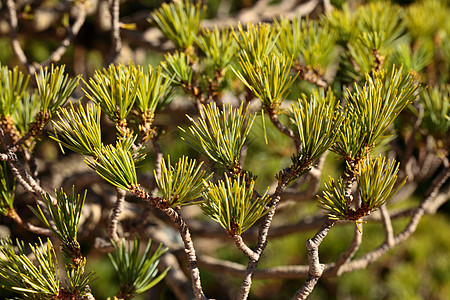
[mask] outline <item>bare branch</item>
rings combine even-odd
[[[160,145],[159,145],[157,136],[155,136],[151,138],[151,139],[154,151],[155,151],[155,156],[154,171],[156,175],[156,179],[160,179],[161,177],[161,163],[163,159],[163,154]],[[157,191],[158,193],[158,188],[154,181],[154,187],[151,192],[151,197],[156,197]]]
[[[49,66],[51,63],[60,61],[62,56],[64,55],[68,48],[71,44],[73,40],[77,35],[81,28],[85,22],[86,16],[86,2],[82,1],[79,7],[77,17],[73,25],[67,29],[67,33],[66,36],[57,49],[52,53],[48,59],[41,64],[42,67]]]
[[[6,0],[6,5],[8,10],[11,28],[10,32],[11,42],[12,48],[17,57],[27,70],[29,74],[34,74],[37,69],[34,65],[29,62],[19,42],[18,37],[18,21],[15,2],[12,0]]]
[[[385,242],[391,247],[393,247],[394,243],[394,233],[391,221],[391,218],[385,204],[380,207],[380,212],[382,217],[383,225],[385,232]]]
[[[114,207],[111,212],[110,219],[109,217],[108,234],[109,238],[117,244],[119,244],[120,240],[119,236],[117,232],[119,219],[121,213],[124,207],[124,203],[125,199],[126,191],[116,187],[115,189],[116,191],[116,201]]]
[[[188,261],[188,267],[190,271],[191,275],[192,283],[193,288],[196,299],[206,300],[207,299],[203,292],[200,277],[200,273],[197,264],[197,260],[195,251],[189,231],[188,227],[179,213],[175,210],[171,208],[163,210],[176,226],[184,243],[186,253]]]
[[[105,64],[108,65],[115,62],[119,56],[122,49],[122,42],[120,34],[120,26],[121,26],[119,18],[120,8],[120,0],[107,0],[109,1],[111,17],[111,32],[112,48],[112,52],[110,60]]]
[[[321,277],[325,267],[322,263],[320,265],[318,248],[328,233],[330,229],[336,221],[331,219],[327,218],[319,230],[312,239],[308,240],[307,243],[309,265],[309,269],[307,279],[303,285],[296,293],[291,299],[306,299],[310,293],[311,293],[319,279]]]
[[[259,259],[258,255],[249,248],[245,243],[240,235],[234,235],[233,238],[237,247],[251,260],[255,260],[255,261]]]

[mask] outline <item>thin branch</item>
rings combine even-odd
[[[297,138],[293,130],[286,126],[282,123],[280,121],[277,114],[272,110],[268,111],[267,112],[267,113],[271,121],[276,128],[281,132],[290,138],[297,142],[298,142],[298,136]]]
[[[259,256],[251,249],[247,246],[240,235],[234,235],[233,238],[238,249],[242,251],[250,260],[255,260],[255,261],[259,259]]]
[[[237,299],[247,299],[251,286],[253,276],[258,264],[259,259],[267,244],[267,238],[269,229],[279,201],[280,201],[282,192],[286,186],[288,181],[279,182],[279,183],[273,197],[273,199],[270,204],[272,207],[268,214],[264,218],[263,222],[259,228],[258,239],[258,243],[255,250],[255,255],[250,258],[247,267],[246,273],[241,284],[237,297]]]
[[[354,236],[352,242],[343,254],[339,257],[334,266],[334,270],[336,271],[336,275],[339,276],[341,275],[340,271],[340,267],[345,264],[349,262],[354,256],[358,250],[361,244],[362,240],[362,224],[357,224],[355,221]]]
[[[151,139],[154,151],[155,151],[155,156],[154,171],[156,176],[155,180],[161,178],[161,163],[163,159],[163,154],[160,145],[159,145],[157,136],[155,136],[151,138]],[[156,195],[158,191],[158,186],[157,186],[155,181],[153,182],[154,186],[154,187],[150,193],[152,197],[156,197]]]
[[[115,187],[116,193],[116,201],[113,209],[112,210],[109,220],[108,231],[108,237],[118,245],[120,243],[120,239],[117,231],[118,227],[119,219],[121,212],[123,211],[126,192],[125,190]]]
[[[52,235],[52,231],[46,228],[39,227],[31,224],[23,222],[22,218],[17,214],[17,211],[13,210],[7,215],[9,217],[18,225],[23,228],[35,234],[40,235],[44,235],[48,236]]]
[[[138,186],[133,186],[131,192],[137,196],[163,212],[170,218],[178,230],[183,241],[189,269],[191,275],[192,285],[196,299],[201,300],[205,300],[209,299],[204,295],[202,288],[200,274],[197,263],[196,253],[188,227],[178,210],[171,208],[164,199],[151,197],[146,191]]]
[[[119,18],[120,14],[120,0],[109,0],[110,9],[111,17],[111,32],[112,48],[112,52],[111,57],[107,63],[107,65],[116,61],[120,54],[122,47],[122,42],[120,34],[120,26],[121,26]]]
[[[18,37],[18,21],[16,9],[15,1],[11,0],[6,0],[6,5],[8,10],[11,30],[10,31],[11,42],[12,48],[17,57],[27,70],[29,74],[34,74],[37,69],[34,65],[29,62],[19,42]]]
[[[192,283],[193,288],[196,299],[205,300],[207,299],[203,292],[201,283],[200,274],[197,264],[197,260],[195,250],[188,227],[179,213],[179,212],[171,208],[168,208],[163,210],[166,214],[173,222],[176,226],[184,243],[186,253],[188,261],[188,267],[190,271],[191,275]]]
[[[391,221],[391,216],[390,216],[385,204],[380,207],[380,213],[382,218],[384,230],[385,230],[385,242],[391,247],[393,247],[394,243],[394,232],[393,227]]]
[[[304,284],[296,293],[291,299],[306,299],[314,288],[319,279],[322,275],[325,267],[322,263],[320,265],[318,248],[328,233],[330,229],[336,221],[331,219],[327,218],[319,230],[312,239],[308,240],[307,243],[309,265],[309,269],[307,278]]]
[[[85,22],[86,16],[86,2],[82,1],[79,7],[79,11],[76,19],[73,25],[68,28],[66,37],[64,39],[61,43],[59,47],[52,53],[48,59],[41,64],[42,67],[48,66],[52,63],[60,61],[62,56],[64,55],[68,48],[71,44],[73,40],[78,34],[78,33]]]
[[[19,183],[30,193],[37,199],[41,200],[41,195],[44,191],[42,189],[32,177],[26,171],[18,159],[16,153],[12,151],[10,146],[6,138],[3,128],[0,125],[0,139],[6,149],[7,153],[7,160],[11,168],[11,171],[16,178]],[[42,206],[45,207],[45,205]]]

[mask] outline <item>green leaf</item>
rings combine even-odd
[[[247,118],[248,107],[244,110],[243,105],[236,109],[232,108],[230,104],[224,105],[224,109],[220,111],[214,102],[204,107],[203,113],[196,122],[192,117],[187,116],[192,124],[189,128],[191,135],[187,139],[183,138],[196,150],[204,154],[214,161],[232,170],[239,164],[240,153],[253,124],[256,114]]]
[[[365,210],[367,214],[384,204],[405,184],[406,179],[396,186],[397,174],[399,170],[399,163],[396,164],[394,160],[387,160],[380,155],[377,159],[372,160],[368,158],[360,162],[358,166],[357,181],[362,203],[361,208]]]
[[[156,69],[149,65],[147,70],[145,72],[142,67],[138,67],[139,73],[140,73],[137,92],[136,105],[141,114],[151,114],[147,117],[153,118],[155,112],[160,108],[166,105],[172,100],[174,92],[174,88],[171,88],[172,79],[162,72],[161,66],[158,66]]]
[[[345,188],[343,182],[341,178],[337,181],[330,177],[329,178],[329,183],[325,183],[325,189],[322,194],[322,195],[318,197],[320,203],[320,207],[327,211],[328,218],[335,220],[343,220],[347,218],[348,213],[349,209],[347,201],[345,197]]]
[[[156,181],[163,198],[169,203],[170,207],[174,207],[188,205],[197,204],[200,202],[195,200],[200,198],[206,189],[203,184],[203,180],[209,180],[213,174],[207,175],[205,171],[201,170],[202,162],[196,165],[196,159],[189,160],[188,157],[182,157],[173,167],[170,162],[170,157],[168,157],[167,164],[164,158],[161,163],[161,178],[157,178],[156,173],[155,174]]]
[[[270,211],[269,203],[271,198],[266,195],[253,199],[254,184],[254,180],[248,180],[243,176],[239,176],[235,179],[230,179],[226,173],[224,181],[220,181],[216,184],[205,182],[204,183],[208,190],[204,195],[204,201],[201,205],[203,212],[213,220],[218,222],[231,236],[240,235],[245,231],[250,228],[253,224]]]
[[[286,98],[290,92],[289,88],[295,80],[298,75],[292,76],[289,75],[292,64],[292,58],[288,58],[282,54],[279,55],[273,54],[252,60],[246,51],[244,51],[240,56],[240,65],[243,72],[233,70],[239,79],[251,90],[255,97],[259,98],[262,102],[263,107],[266,109],[277,110],[281,104]]]
[[[206,55],[212,62],[216,70],[222,70],[226,68],[231,62],[234,58],[236,54],[237,49],[235,40],[232,35],[232,31],[226,27],[220,30],[215,25],[214,30],[204,29],[203,28],[202,35],[196,38],[196,42],[199,47]]]
[[[87,97],[95,103],[100,105],[102,109],[112,121],[117,123],[120,126],[132,109],[135,101],[139,82],[141,79],[141,74],[135,66],[131,64],[127,67],[122,64],[118,65],[111,65],[106,69],[95,71],[94,76],[89,79],[89,82],[85,82],[87,89],[83,89]]]
[[[240,22],[238,24],[238,31],[233,30],[233,35],[237,43],[242,55],[245,53],[247,54],[249,63],[263,58],[269,56],[276,51],[276,42],[281,32],[277,32],[273,26],[267,23],[263,23],[257,24],[248,23],[245,31],[243,27]]]
[[[72,187],[72,194],[66,194],[61,188],[61,191],[55,190],[56,196],[56,205],[54,205],[49,194],[44,194],[42,198],[53,222],[56,228],[52,228],[49,221],[43,212],[42,208],[38,205],[36,210],[31,207],[30,208],[33,212],[55,235],[63,244],[63,250],[68,247],[69,249],[73,243],[79,244],[76,241],[79,222],[81,215],[87,192],[86,190],[83,196],[75,195],[74,187]],[[66,253],[69,258],[71,253]]]
[[[295,62],[310,69],[316,70],[319,74],[323,74],[336,56],[335,45],[337,38],[335,32],[330,30],[328,23],[321,21],[312,21],[308,19],[302,19],[302,16],[299,15],[291,21],[286,18],[281,18],[280,21],[275,21],[275,26],[280,33],[277,43],[278,49],[288,57],[293,57]]]
[[[426,128],[428,132],[437,137],[440,138],[448,139],[448,135],[450,128],[450,120],[447,118],[450,113],[450,85],[448,84],[437,87],[430,87],[424,90],[420,94],[420,102],[422,103],[424,110],[424,114],[422,126]]]
[[[17,108],[17,105],[22,102],[24,98],[28,95],[27,90],[29,76],[24,75],[17,66],[10,71],[7,66],[0,66],[0,116],[8,116],[13,115]]]
[[[32,298],[47,299],[57,298],[59,291],[59,274],[58,265],[55,252],[52,244],[49,238],[46,242],[46,246],[39,237],[39,243],[34,246],[30,245],[36,264],[25,254],[23,242],[17,241],[17,245],[13,245],[12,241],[8,238],[0,240],[0,273],[0,278],[2,283],[2,287],[11,290],[21,291],[22,296],[28,299]]]
[[[383,70],[374,72],[372,76],[366,75],[366,82],[363,88],[359,87],[355,84],[354,92],[346,94],[347,105],[345,108],[345,119],[332,150],[349,161],[362,159],[383,138],[383,134],[403,109],[415,99],[415,92],[419,88],[418,83],[413,73],[403,76],[401,69],[393,69],[389,74]]]
[[[162,249],[162,245],[160,244],[155,252],[150,252],[150,247],[153,240],[149,240],[144,252],[142,255],[139,254],[140,244],[139,238],[135,237],[132,247],[129,242],[127,247],[124,239],[119,245],[112,242],[116,251],[108,254],[112,264],[119,278],[120,289],[119,294],[123,296],[131,296],[143,293],[161,281],[165,276],[170,268],[168,268],[157,276],[157,266],[159,262],[159,259],[168,249]]]
[[[334,95],[330,89],[325,97],[323,92],[319,94],[317,91],[312,93],[309,100],[305,97],[292,106],[292,113],[294,117],[294,122],[298,131],[302,147],[298,159],[303,163],[312,162],[319,158],[327,149],[331,147],[338,132],[339,127],[342,121],[342,114],[340,111],[340,107]]]
[[[152,15],[154,22],[167,38],[174,43],[178,50],[183,51],[193,45],[196,36],[199,31],[201,22],[206,13],[206,7],[202,6],[201,2],[197,2],[197,4],[191,4],[188,0],[173,2],[169,4],[163,3],[160,8],[155,11]]]
[[[64,106],[67,101],[78,85],[81,76],[78,76],[70,80],[68,74],[65,74],[65,65],[55,67],[52,65],[50,69],[46,66],[43,70],[41,67],[39,74],[36,74],[36,79],[39,98],[40,96],[40,110],[43,112],[48,112],[52,115],[63,106]]]
[[[133,186],[137,186],[137,180],[134,160],[130,149],[126,142],[126,141],[119,140],[116,144],[116,146],[108,145],[99,149],[95,149],[95,158],[92,160],[85,160],[85,162],[103,178],[110,183],[115,186],[125,190],[130,190]]]
[[[66,147],[77,153],[94,157],[95,149],[99,149],[102,147],[101,136],[101,129],[100,125],[101,117],[101,110],[99,105],[88,104],[85,110],[80,102],[77,109],[74,108],[72,103],[70,103],[70,110],[66,108],[62,108],[57,114],[60,121],[52,121],[54,131],[54,135],[50,137],[60,144],[61,150],[64,153],[62,146]]]
[[[0,164],[0,213],[4,215],[8,214],[12,211],[14,211],[14,207],[13,205],[14,201],[15,189],[15,179],[14,177],[12,184],[9,179],[10,177],[9,169],[6,162],[1,161]]]
[[[188,86],[192,84],[193,76],[193,72],[192,65],[188,56],[184,52],[180,52],[176,51],[175,53],[171,54],[165,54],[165,60],[160,63],[164,69],[173,80],[173,84],[174,83],[179,85]]]

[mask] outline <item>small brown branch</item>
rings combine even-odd
[[[123,211],[126,192],[125,190],[115,187],[116,193],[116,201],[113,209],[112,210],[109,220],[108,231],[108,235],[111,240],[118,245],[120,243],[120,239],[117,231],[118,227],[119,219],[121,212]]]
[[[320,76],[320,72],[308,66],[301,65],[297,60],[295,63],[294,69],[298,72],[299,72],[299,77],[306,81],[307,81],[315,85],[324,89],[328,89],[328,84],[321,74]]]
[[[120,34],[120,22],[119,18],[120,14],[120,1],[118,0],[109,0],[110,9],[111,17],[111,32],[112,48],[112,52],[111,57],[107,63],[107,65],[108,65],[115,62],[119,56],[122,48],[122,42]]]
[[[160,145],[159,145],[157,136],[155,136],[151,138],[151,139],[154,151],[155,151],[155,157],[154,170],[156,177],[155,179],[160,179],[161,177],[161,163],[163,159],[163,154]],[[154,182],[154,187],[151,192],[151,196],[155,198],[158,191],[158,188],[156,184],[156,182]]]
[[[272,207],[268,214],[264,218],[263,222],[259,228],[258,239],[258,243],[255,251],[255,255],[250,258],[247,267],[246,273],[244,277],[236,299],[247,299],[252,283],[252,279],[256,270],[259,260],[259,259],[267,244],[267,238],[269,229],[279,201],[280,201],[282,192],[286,186],[288,181],[279,182],[279,183],[273,197],[273,199],[270,204]]]
[[[267,113],[271,121],[276,128],[281,132],[298,143],[299,141],[298,137],[295,134],[293,130],[286,126],[282,123],[280,121],[277,114],[272,110],[267,110]]]
[[[242,251],[250,260],[255,260],[255,261],[259,259],[259,256],[251,249],[247,246],[240,235],[234,235],[233,238],[238,249]]]
[[[31,224],[29,223],[25,223],[17,213],[14,209],[12,212],[11,210],[7,216],[11,218],[16,224],[25,229],[35,234],[48,236],[52,235],[52,231],[46,228],[39,227]]]
[[[196,253],[188,227],[178,210],[171,208],[165,199],[151,197],[147,192],[138,186],[132,186],[130,191],[137,196],[163,212],[170,218],[178,230],[183,241],[188,264],[188,268],[191,274],[192,286],[196,299],[201,300],[205,300],[209,299],[204,295],[202,288],[200,274],[197,263]]]
[[[165,270],[168,266],[170,269],[164,279],[165,281],[177,298],[179,300],[191,300],[195,299],[190,282],[183,272],[179,263],[177,259],[171,252],[166,252],[160,257],[158,267],[161,272]]]
[[[166,208],[168,209],[163,210],[176,226],[184,243],[186,253],[188,261],[188,267],[190,271],[194,293],[196,297],[196,299],[205,300],[207,299],[203,292],[201,283],[200,274],[197,264],[197,260],[195,250],[188,227],[179,213],[179,212],[171,208]]]
[[[362,240],[362,224],[358,225],[359,224],[355,223],[354,237],[351,244],[350,245],[343,254],[339,257],[334,266],[334,270],[335,270],[337,276],[341,275],[340,271],[340,267],[345,264],[349,262],[354,256],[358,250],[361,244]]]
[[[309,265],[309,269],[307,278],[304,284],[296,293],[291,299],[306,299],[312,291],[317,283],[319,279],[322,275],[325,267],[322,263],[320,265],[318,248],[328,233],[330,229],[336,221],[327,218],[319,230],[312,239],[308,240],[307,243]]]
[[[380,213],[382,218],[384,230],[385,230],[385,242],[389,245],[387,246],[393,247],[394,243],[394,232],[393,227],[391,221],[391,216],[390,216],[385,204],[380,207]]]
[[[29,62],[19,42],[18,37],[18,21],[16,9],[15,1],[11,0],[6,0],[6,4],[8,11],[10,22],[10,28],[11,26],[10,32],[11,42],[12,48],[17,57],[27,70],[29,74],[34,74],[37,69],[34,65]]]
[[[85,22],[86,16],[86,2],[83,1],[79,7],[79,11],[76,19],[73,25],[68,28],[66,37],[64,39],[61,43],[59,47],[52,53],[48,59],[41,64],[42,68],[48,66],[52,63],[60,61],[62,56],[64,55],[74,38],[78,35],[78,33]]]

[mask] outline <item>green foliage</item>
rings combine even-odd
[[[39,74],[36,74],[36,79],[38,90],[38,94],[40,98],[40,110],[43,112],[49,112],[51,116],[64,105],[78,85],[80,76],[75,77],[75,79],[69,79],[68,74],[65,74],[65,66],[58,66],[54,67],[53,64],[50,69],[47,67],[40,70]]]
[[[140,244],[140,240],[135,237],[132,247],[128,242],[128,247],[126,247],[125,239],[118,245],[113,242],[115,250],[113,253],[109,253],[108,255],[115,270],[119,278],[119,284],[120,288],[119,292],[119,296],[123,297],[127,296],[131,296],[143,293],[161,281],[165,276],[170,268],[168,268],[157,276],[158,271],[157,268],[159,261],[159,257],[167,251],[167,249],[161,249],[162,245],[160,244],[155,252],[150,252],[152,241],[149,240],[143,254],[139,255]]]
[[[74,295],[78,297],[85,297],[91,291],[86,288],[89,284],[93,281],[95,274],[94,272],[85,272],[84,268],[66,268],[67,277],[65,280],[66,285],[65,289],[67,290],[69,294]]]
[[[41,104],[39,98],[35,94],[31,95],[27,91],[29,76],[24,75],[17,66],[10,71],[7,66],[0,66],[0,121],[2,120],[8,122],[12,120],[14,123],[15,127],[21,134],[25,134],[28,130],[30,125],[34,120]]]
[[[30,245],[31,250],[36,261],[37,267],[33,262],[25,253],[24,244],[18,240],[15,246],[8,237],[7,239],[0,239],[0,253],[3,255],[0,258],[0,276],[3,288],[21,293],[27,299],[48,299],[57,298],[59,291],[59,272],[55,252],[51,241],[47,239],[46,246],[40,239],[40,245],[36,244],[35,246]]]
[[[345,109],[345,119],[332,150],[349,161],[358,160],[366,156],[371,149],[384,138],[383,135],[389,126],[402,110],[415,99],[414,93],[418,89],[418,85],[412,73],[403,76],[401,70],[392,69],[389,76],[386,71],[382,71],[374,72],[372,76],[367,75],[365,84],[363,88],[359,87],[355,84],[354,92],[346,94],[347,105]]]
[[[420,1],[417,1],[406,8],[405,19],[408,31],[416,40],[424,37],[431,38],[437,34],[439,30],[445,27],[446,22],[448,22],[448,17],[450,10],[445,1],[435,0],[424,0]]]
[[[422,43],[416,43],[414,50],[409,44],[404,44],[400,45],[392,55],[391,59],[394,65],[403,65],[403,70],[413,70],[419,73],[432,61],[434,53],[432,52],[434,51],[432,42],[428,40],[424,40]]]
[[[95,73],[86,84],[85,94],[90,100],[99,105],[102,109],[112,121],[119,123],[123,122],[130,112],[132,110],[136,97],[140,75],[135,66],[131,64],[127,67],[121,64],[119,65],[110,65],[108,69],[98,70]]]
[[[197,4],[192,4],[186,0],[182,0],[169,4],[163,3],[161,7],[152,14],[154,22],[168,39],[174,43],[178,50],[182,51],[193,45],[196,36],[200,28],[200,24],[206,13],[206,7],[201,7],[201,2],[197,2]]]
[[[68,148],[73,151],[80,154],[91,156],[95,156],[95,149],[99,149],[102,147],[100,122],[101,118],[101,110],[99,105],[93,104],[88,104],[85,110],[80,102],[77,109],[74,108],[72,103],[70,103],[70,110],[66,108],[62,108],[57,113],[59,121],[52,121],[54,131],[54,135],[50,137],[60,144],[61,150],[64,154],[63,146]]]
[[[29,76],[25,76],[19,69],[17,66],[11,70],[6,66],[0,66],[0,116],[9,116],[13,114],[17,108],[18,104],[23,101],[24,98],[27,94],[27,89],[29,78]]]
[[[12,115],[12,118],[16,127],[21,134],[25,134],[29,130],[30,126],[38,113],[40,104],[40,98],[35,94],[31,94],[25,93],[21,101],[16,104],[15,110]]]
[[[337,181],[329,176],[329,183],[325,182],[325,189],[322,194],[318,198],[320,203],[320,207],[326,211],[329,218],[335,220],[344,220],[347,218],[349,210],[347,199],[345,197],[345,189],[342,178]]]
[[[361,198],[361,207],[368,212],[365,213],[368,214],[375,209],[386,203],[405,183],[406,179],[401,183],[395,186],[399,169],[399,164],[396,164],[394,160],[387,160],[380,155],[377,159],[372,160],[368,158],[360,162],[358,166],[358,173],[356,177]]]
[[[13,205],[14,201],[15,189],[15,177],[12,184],[10,183],[9,178],[8,166],[7,166],[6,162],[0,162],[0,214],[6,215],[13,211],[14,209]]]
[[[337,37],[335,32],[331,31],[326,22],[311,21],[308,19],[302,19],[300,15],[291,21],[286,18],[281,18],[281,20],[276,22],[276,27],[280,33],[279,37],[277,41],[277,45],[281,52],[285,54],[289,57],[293,57],[295,61],[303,66],[316,70],[322,75],[326,69],[333,60],[335,51],[335,45]]]
[[[115,186],[125,190],[130,190],[130,188],[137,185],[137,180],[134,160],[130,148],[129,138],[128,140],[121,140],[117,141],[116,146],[108,145],[94,151],[95,155],[93,160],[85,160],[85,162],[103,178],[110,183]]]
[[[247,62],[254,62],[263,58],[269,56],[276,51],[276,42],[281,32],[276,32],[273,26],[267,23],[261,23],[257,25],[248,22],[246,31],[239,22],[238,27],[238,32],[233,30],[233,35],[237,42],[242,55],[248,56]]]
[[[193,76],[193,72],[192,65],[188,56],[183,52],[179,52],[177,51],[173,54],[166,54],[165,59],[161,64],[164,69],[173,80],[173,83],[184,86],[188,86],[192,84]]]
[[[266,195],[253,199],[255,180],[245,178],[245,176],[239,176],[235,179],[230,179],[225,173],[225,179],[220,181],[216,184],[204,182],[208,190],[204,195],[205,200],[201,205],[203,212],[213,220],[218,222],[227,232],[230,236],[240,235],[254,224],[258,220],[270,211],[269,203],[271,198]]]
[[[203,180],[209,180],[213,174],[206,175],[206,172],[201,169],[203,162],[196,164],[196,160],[191,160],[187,157],[181,157],[173,167],[170,162],[170,157],[168,157],[167,166],[165,160],[162,160],[161,165],[161,178],[157,178],[156,173],[155,174],[156,181],[163,198],[169,203],[170,207],[174,207],[188,205],[197,204],[199,203],[198,198],[200,198],[206,189],[203,184]]]
[[[427,129],[431,134],[435,135],[440,138],[443,137],[448,138],[447,134],[449,133],[450,127],[450,120],[448,117],[450,114],[450,85],[444,85],[440,87],[429,87],[428,89],[424,89],[420,94],[420,100],[422,104],[424,109],[424,113],[423,122]]]
[[[172,80],[162,72],[162,68],[159,66],[155,69],[149,65],[147,71],[144,71],[142,67],[138,67],[139,74],[141,74],[136,95],[136,104],[137,108],[141,114],[146,114],[146,117],[152,119],[157,109],[164,106],[171,101],[174,93],[174,89],[170,87]]]
[[[405,32],[406,26],[402,18],[402,12],[398,6],[384,2],[374,2],[365,6],[361,6],[356,13],[357,24],[358,28],[361,33],[377,33],[382,39],[379,45],[392,46]],[[374,48],[379,50],[380,48]]]
[[[215,25],[214,30],[203,29],[201,36],[197,37],[196,42],[200,49],[205,53],[208,58],[213,64],[216,70],[222,70],[226,68],[231,62],[234,58],[236,54],[237,49],[235,40],[230,29],[226,28],[220,30]]]
[[[342,120],[342,115],[339,110],[340,108],[334,95],[330,90],[325,96],[317,91],[312,93],[309,100],[305,97],[292,106],[292,113],[294,117],[294,123],[297,128],[302,146],[298,159],[301,164],[307,164],[312,162],[319,158],[334,142],[335,137],[337,133]]]
[[[261,100],[264,108],[276,111],[284,100],[288,95],[290,91],[289,89],[295,80],[298,74],[294,76],[289,75],[292,64],[292,58],[288,58],[283,54],[272,54],[268,56],[259,57],[254,60],[250,57],[246,51],[244,51],[240,56],[240,61],[239,63],[242,69],[242,73],[233,69],[238,78],[250,89],[255,96]]]
[[[253,124],[256,115],[247,117],[248,107],[244,110],[243,104],[237,109],[232,108],[231,105],[225,105],[222,111],[218,109],[215,103],[211,103],[204,107],[203,114],[196,122],[192,117],[187,116],[193,125],[188,128],[192,136],[188,136],[187,142],[195,149],[208,157],[214,161],[226,167],[230,170],[234,170],[239,164],[240,153]]]
[[[332,30],[337,33],[337,44],[344,45],[348,42],[356,38],[359,33],[356,25],[357,19],[355,15],[349,7],[348,3],[345,3],[341,9],[335,9],[328,13],[324,18],[324,19]]]
[[[33,212],[55,235],[63,244],[63,250],[65,249],[77,240],[77,234],[79,222],[86,196],[87,191],[86,190],[83,196],[75,195],[73,186],[71,194],[66,194],[61,188],[61,191],[55,190],[56,196],[56,204],[54,205],[51,197],[47,194],[43,195],[43,200],[52,220],[47,219],[41,207],[38,205],[36,210],[31,207],[30,208]],[[55,229],[50,223],[51,220],[55,224]],[[70,257],[70,253],[68,253],[68,257]]]

